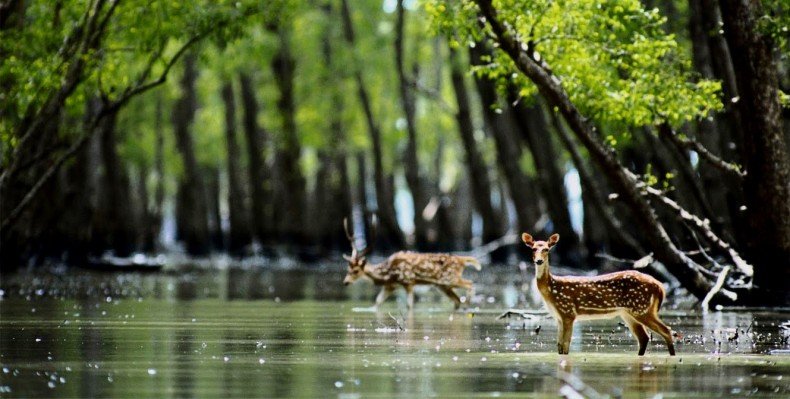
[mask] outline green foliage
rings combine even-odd
[[[648,186],[653,187],[660,186],[660,189],[666,192],[674,190],[675,188],[672,184],[672,180],[675,178],[674,174],[670,172],[665,173],[662,180],[659,176],[656,176],[653,172],[653,164],[648,163],[646,167],[646,171],[641,177],[643,182]]]
[[[762,2],[764,9],[764,15],[758,18],[758,29],[762,34],[766,35],[770,38],[774,45],[782,54],[786,62],[790,55],[790,6],[786,0],[765,0]]]
[[[790,108],[790,95],[786,94],[782,90],[778,89],[780,100],[781,105],[785,108]]]
[[[666,121],[674,125],[703,116],[721,109],[719,82],[693,79],[690,61],[682,55],[673,36],[662,29],[667,20],[656,10],[645,10],[638,0],[609,0],[605,1],[581,0],[503,0],[494,2],[501,21],[511,27],[528,48],[523,49],[536,60],[545,62],[580,110],[600,123],[617,127],[651,125]],[[426,10],[432,17],[435,31],[450,34],[455,45],[479,43],[490,34],[481,24],[473,1],[432,0],[426,4]],[[487,65],[477,68],[476,72],[497,79],[502,87],[514,84],[521,88],[522,97],[532,95],[537,90],[516,68],[508,56],[498,50]]]
[[[137,2],[88,2],[76,0],[58,2],[59,8],[45,2],[33,2],[25,8],[23,22],[20,26],[0,31],[0,54],[3,60],[0,66],[0,81],[4,89],[0,97],[0,136],[4,148],[13,147],[25,125],[22,120],[40,117],[43,105],[56,99],[55,106],[64,108],[66,115],[84,115],[86,99],[100,97],[108,101],[121,100],[135,88],[153,81],[163,74],[178,50],[190,41],[207,37],[217,41],[228,41],[242,33],[242,26],[256,15],[271,18],[271,14],[282,7],[283,1],[254,2],[250,1],[211,0],[188,2],[152,1],[144,4]],[[65,129],[76,134],[79,129]],[[4,159],[9,152],[3,151]]]

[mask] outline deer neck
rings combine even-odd
[[[539,287],[548,287],[553,279],[553,277],[549,270],[549,263],[547,258],[542,264],[538,265],[536,263],[536,282]]]
[[[382,267],[385,262],[381,262],[383,263],[373,264],[369,263],[365,264],[363,270],[367,277],[375,283],[382,283],[386,281],[386,276],[382,272]]]

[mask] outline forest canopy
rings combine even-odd
[[[2,269],[45,263],[51,258],[74,265],[104,256],[180,252],[193,256],[295,256],[316,260],[350,248],[341,221],[349,217],[362,234],[377,215],[377,250],[474,251],[494,262],[507,262],[526,251],[508,246],[523,230],[539,236],[562,234],[561,262],[598,271],[642,265],[672,285],[714,304],[790,304],[790,264],[775,259],[790,259],[790,165],[788,154],[790,63],[788,59],[788,8],[779,1],[688,0],[684,2],[471,0],[351,2],[347,0],[145,2],[94,0],[45,2],[13,0],[0,3],[0,228]]]

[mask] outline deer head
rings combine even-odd
[[[555,234],[551,235],[548,241],[534,241],[532,236],[527,233],[522,233],[522,239],[525,244],[533,250],[533,262],[537,265],[548,264],[548,253],[559,240],[559,234]]]
[[[348,219],[344,217],[344,228],[346,236],[352,248],[352,252],[350,256],[344,254],[343,257],[348,263],[348,269],[347,274],[344,279],[344,284],[348,285],[365,276],[365,267],[367,263],[366,255],[370,253],[372,246],[368,245],[362,250],[357,249],[353,233],[349,231],[348,223]],[[373,217],[371,225],[371,232],[372,238],[375,238],[375,217]]]

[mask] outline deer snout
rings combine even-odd
[[[539,259],[535,259],[534,263],[537,265],[542,265],[544,261],[543,260],[542,258],[537,258]]]

